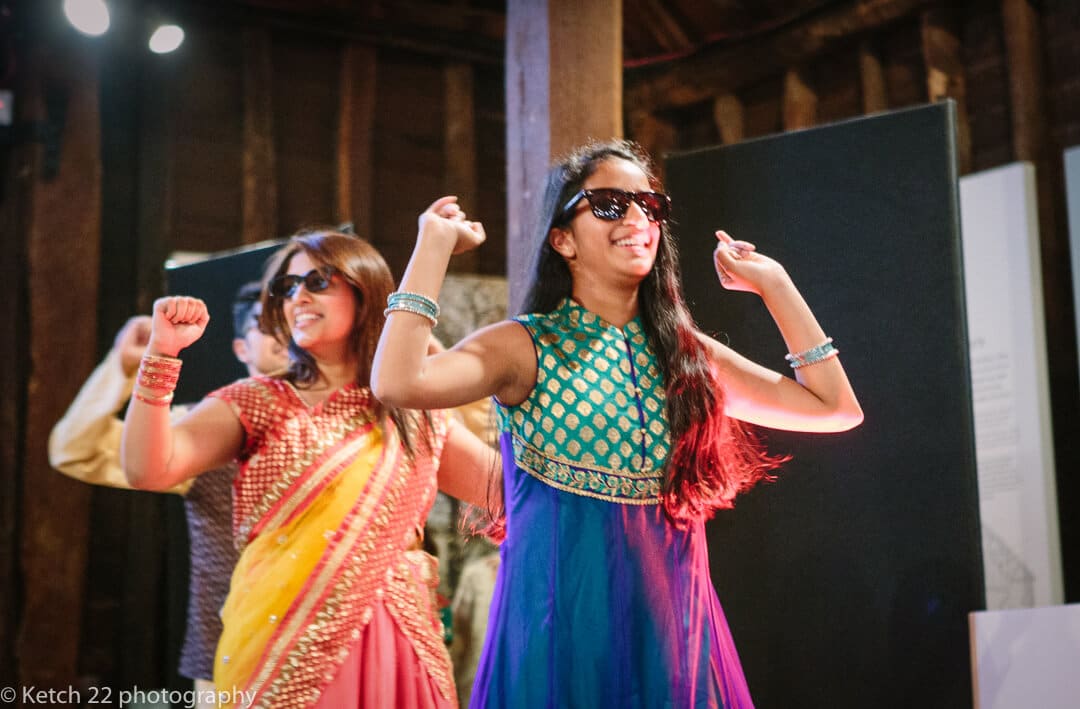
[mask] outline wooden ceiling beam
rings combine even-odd
[[[684,52],[693,47],[693,40],[679,21],[665,6],[660,0],[638,0],[640,8],[645,11],[646,16],[643,20],[649,33],[663,50],[667,52]]]
[[[807,21],[764,35],[728,44],[710,46],[686,58],[665,64],[626,70],[624,80],[626,88],[625,99],[628,107],[648,111],[685,106],[714,98],[786,71],[788,67],[798,65],[842,41],[880,28],[934,4],[936,0],[859,0],[848,5],[824,12]]]
[[[396,2],[386,3],[380,8],[380,14],[383,18],[417,26],[438,28],[445,31],[456,32],[477,32],[488,39],[501,40],[505,39],[506,12],[473,7],[461,2],[444,4],[414,0],[397,0]]]
[[[288,10],[250,6],[240,2],[225,2],[221,0],[195,0],[169,8],[176,20],[192,23],[232,24],[238,27],[253,26],[310,36],[343,40],[353,43],[408,51],[477,64],[501,65],[505,58],[505,42],[501,36],[487,35],[473,29],[457,30],[436,26],[421,27],[419,23],[371,16],[367,13],[318,10]]]

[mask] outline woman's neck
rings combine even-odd
[[[358,374],[358,365],[354,358],[341,359],[337,358],[328,359],[320,357],[314,353],[310,353],[315,360],[318,376],[307,389],[311,391],[334,391],[355,382]]]
[[[639,291],[637,287],[623,289],[599,288],[592,284],[575,280],[572,291],[572,298],[583,307],[602,318],[607,322],[617,327],[622,328],[639,313]]]

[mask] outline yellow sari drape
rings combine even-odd
[[[325,559],[329,540],[341,527],[363,492],[383,451],[380,433],[376,427],[354,444],[360,451],[350,464],[333,477],[304,509],[293,513],[280,527],[266,529],[247,546],[234,572],[232,589],[221,615],[227,621],[219,644],[215,667],[215,686],[225,693],[260,685],[268,678],[253,676],[259,665],[270,671],[279,656],[287,653],[318,600],[319,592],[337,571],[331,559]],[[353,519],[352,523],[363,525],[363,520]]]

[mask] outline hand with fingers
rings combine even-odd
[[[484,242],[486,237],[482,223],[478,221],[470,221],[458,203],[456,196],[444,196],[434,202],[419,216],[419,229],[421,234],[437,236],[441,238],[454,239],[454,245],[452,253],[456,255],[474,249]]]
[[[113,348],[119,353],[121,366],[125,375],[129,377],[134,376],[148,344],[152,326],[152,317],[145,315],[138,315],[130,318],[118,332],[114,341]]]
[[[204,332],[209,321],[209,316],[206,304],[201,299],[185,296],[171,296],[156,300],[153,307],[152,326],[147,349],[150,354],[174,357],[183,349],[189,346],[200,338]]]
[[[787,278],[786,271],[777,261],[757,252],[755,245],[749,242],[735,239],[722,230],[715,232],[718,242],[713,255],[715,269],[721,284],[727,290],[750,292],[760,295],[778,279]]]

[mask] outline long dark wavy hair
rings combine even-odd
[[[758,441],[740,422],[724,414],[724,392],[714,365],[692,319],[683,297],[677,245],[666,223],[661,223],[658,250],[654,266],[639,286],[639,305],[643,324],[665,379],[668,418],[673,447],[665,474],[662,496],[663,507],[671,520],[679,526],[710,518],[717,509],[731,508],[735,497],[769,475],[784,460],[768,456]],[[642,169],[654,190],[662,190],[645,152],[635,144],[621,139],[583,145],[549,172],[535,234],[536,244],[532,281],[521,308],[522,313],[552,312],[563,298],[572,296],[572,277],[566,261],[550,246],[549,235],[552,228],[568,226],[556,222],[564,205],[605,160],[622,159]]]
[[[300,389],[312,386],[321,375],[314,357],[294,342],[284,312],[284,299],[272,296],[266,285],[276,277],[287,273],[292,259],[302,251],[317,266],[328,267],[351,287],[356,305],[349,350],[358,363],[356,385],[369,387],[373,359],[379,337],[385,322],[384,309],[387,297],[395,288],[394,280],[386,263],[377,250],[362,238],[328,229],[306,230],[295,235],[272,258],[265,272],[265,281],[262,291],[262,310],[260,328],[288,346],[289,366],[284,376]],[[380,407],[380,417],[392,420],[409,455],[414,455],[414,434],[418,427],[420,412],[376,404]]]

